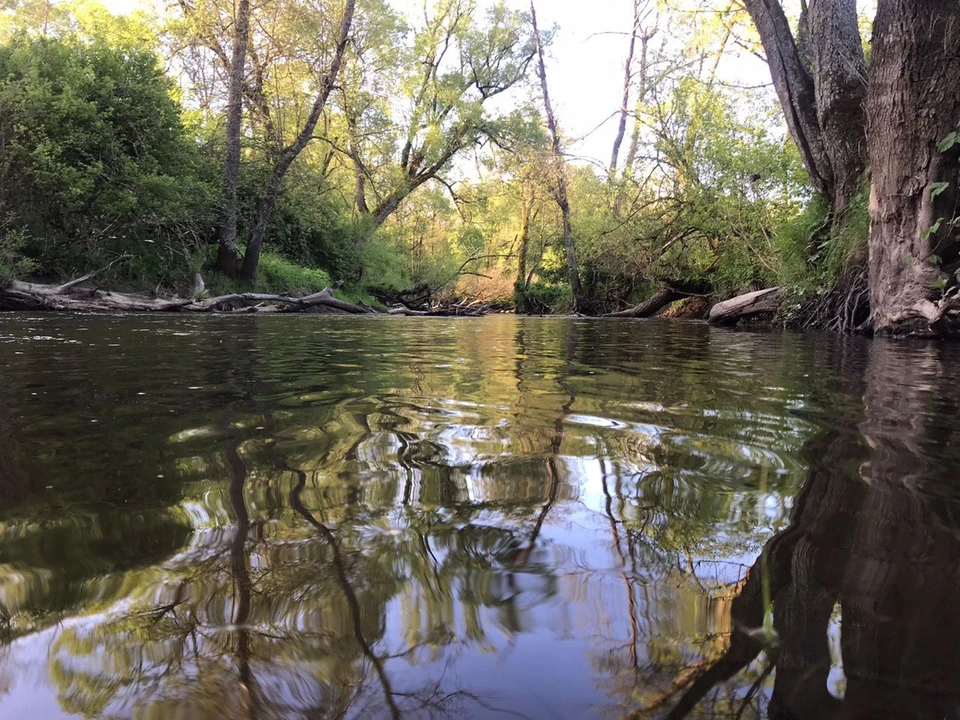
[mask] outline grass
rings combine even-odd
[[[240,292],[254,292],[274,294],[308,294],[319,291],[331,285],[330,277],[325,271],[301,266],[273,253],[262,253],[257,281],[252,287],[236,280],[216,275],[207,276],[207,291],[212,295],[222,295]]]

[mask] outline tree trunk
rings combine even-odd
[[[955,128],[960,116],[960,5],[952,0],[880,0],[874,28],[872,77],[868,97],[869,141],[872,181],[870,209],[869,276],[874,331],[878,333],[943,332],[941,321],[952,305],[934,285],[941,276],[938,259],[949,265],[958,258],[958,233],[951,222],[956,215],[959,148],[940,153],[936,145]]]
[[[534,188],[532,183],[525,183],[522,193],[521,202],[521,226],[519,235],[518,266],[514,289],[519,292],[527,290],[527,259],[529,240],[529,233],[534,197]]]
[[[867,88],[867,72],[857,15],[856,0],[811,0],[808,11],[809,38],[815,90],[817,118],[822,132],[824,149],[831,167],[834,183],[832,203],[836,221],[841,222],[845,219],[850,202],[859,190],[866,166],[866,132],[865,103]]]
[[[709,320],[711,324],[724,325],[733,325],[742,319],[760,314],[770,314],[778,311],[783,295],[783,288],[775,287],[745,294],[717,304],[712,307],[709,314]]]
[[[611,182],[616,179],[619,159],[619,155],[626,131],[627,120],[629,112],[629,103],[632,80],[632,71],[637,39],[640,28],[640,0],[634,0],[634,19],[624,71],[624,80],[618,127],[613,146],[608,174],[608,178]]]
[[[634,121],[630,144],[624,165],[624,173],[629,173],[633,170],[639,149],[641,126],[640,120],[643,109],[643,103],[646,97],[648,70],[648,54],[649,44],[656,31],[654,30],[649,32],[645,31],[640,38],[641,45],[639,75],[637,83],[637,91],[634,115]]]
[[[204,299],[198,297],[169,299],[83,288],[77,287],[86,277],[59,286],[12,281],[9,286],[0,288],[0,310],[96,312],[215,312],[225,310],[233,312],[303,312],[319,307],[355,314],[370,314],[373,310],[334,298],[331,288],[303,297],[250,293],[238,293]]]
[[[783,110],[789,131],[800,151],[802,159],[815,189],[830,202],[834,198],[835,182],[830,161],[824,144],[816,106],[816,94],[813,78],[805,67],[785,14],[779,0],[744,0],[745,5],[757,28],[770,68],[772,80]]]
[[[559,133],[549,94],[543,49],[538,27],[534,2],[531,0],[531,14],[538,58],[540,79],[548,128],[552,142],[551,146],[554,168],[554,195],[562,215],[564,243],[569,279],[574,300],[574,311],[578,312],[584,310],[584,303],[572,227],[565,166]]]
[[[241,276],[244,281],[252,283],[256,281],[262,247],[265,240],[269,223],[275,208],[284,177],[294,161],[313,138],[314,131],[338,76],[345,51],[354,14],[355,0],[347,0],[341,22],[338,42],[330,67],[320,80],[320,87],[304,126],[292,144],[283,150],[272,172],[260,204],[254,229],[244,257]]]
[[[673,287],[665,287],[644,302],[637,306],[626,310],[604,314],[603,317],[648,318],[654,315],[661,310],[671,304],[688,296],[677,289]]]
[[[229,80],[225,144],[225,159],[222,189],[222,216],[219,231],[217,267],[219,272],[232,277],[237,274],[239,252],[237,242],[238,204],[238,188],[239,184],[245,62],[249,37],[249,21],[250,5],[249,0],[236,0],[231,63],[229,69]]]

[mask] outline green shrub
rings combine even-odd
[[[0,287],[6,287],[14,280],[34,270],[35,264],[23,256],[23,249],[29,239],[24,230],[5,230],[0,225]]]
[[[799,294],[826,292],[839,283],[856,264],[865,262],[869,232],[868,190],[864,188],[854,198],[844,224],[831,229],[827,206],[819,196],[814,196],[797,217],[776,228],[774,235],[779,254],[777,281],[792,288]]]
[[[20,38],[0,47],[0,164],[6,179],[0,183],[0,205],[15,221],[10,228],[24,232],[23,254],[48,274],[68,275],[101,267],[122,254],[137,259],[127,265],[127,273],[156,275],[175,257],[205,241],[215,218],[218,193],[216,168],[206,164],[195,142],[184,130],[178,105],[170,96],[173,86],[150,52],[70,40]]]
[[[211,275],[207,280],[209,295],[219,295],[250,291],[275,294],[308,294],[319,291],[331,285],[330,277],[324,270],[300,266],[273,252],[264,252],[261,257],[257,283],[252,288],[238,281],[218,275]]]
[[[572,290],[568,284],[557,284],[538,281],[532,283],[525,289],[515,287],[514,302],[518,312],[536,314],[550,313],[557,314],[566,314],[573,311],[574,304]]]

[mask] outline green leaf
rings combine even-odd
[[[932,184],[931,194],[931,198],[935,198],[937,197],[949,188],[950,184],[947,182],[938,182]]]
[[[921,233],[921,239],[926,240],[939,231],[943,222],[943,218],[939,218],[934,225],[928,228]]]
[[[933,288],[941,292],[945,291],[947,287],[948,282],[945,277],[940,277],[935,280],[932,284]]]
[[[938,150],[942,153],[946,152],[953,148],[960,140],[960,133],[954,131],[947,135],[938,145]]]
[[[942,265],[943,261],[941,257],[932,253],[928,258],[928,262],[936,266]]]

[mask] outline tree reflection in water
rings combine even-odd
[[[725,653],[699,674],[667,716],[671,718],[721,716],[804,719],[857,718],[960,718],[960,622],[955,611],[960,598],[960,495],[956,486],[956,467],[929,461],[929,449],[956,444],[955,418],[959,399],[955,366],[933,345],[911,346],[877,340],[872,346],[862,392],[866,418],[858,427],[867,444],[861,443],[855,428],[835,429],[810,442],[806,451],[812,468],[795,504],[789,526],[769,540],[731,606],[733,629]],[[763,651],[767,669],[742,698],[715,694],[718,687],[754,663]],[[908,367],[917,379],[952,379],[918,389],[903,381]],[[760,632],[768,606],[771,598],[775,637]],[[829,640],[831,623],[840,629],[839,657],[832,655]],[[764,676],[775,667],[775,680],[769,694],[757,693]],[[859,461],[859,477],[848,472],[852,461]],[[838,681],[830,677],[839,664],[843,676]]]
[[[953,349],[721,332],[695,325],[530,321],[494,318],[476,323],[398,321],[386,327],[357,321],[271,322],[230,318],[215,326],[190,320],[141,320],[149,330],[91,319],[92,339],[65,320],[42,334],[79,342],[50,356],[32,346],[25,360],[0,343],[0,364],[23,382],[0,387],[0,428],[17,442],[0,447],[0,710],[38,707],[32,693],[52,691],[53,704],[33,711],[109,718],[574,717],[954,717],[957,577],[953,434],[960,386]],[[122,339],[123,353],[103,358],[102,347]],[[150,362],[156,376],[129,369]],[[64,376],[71,392],[53,391]]]

